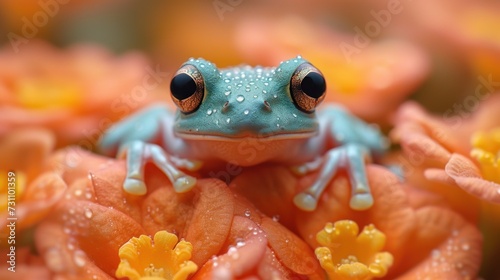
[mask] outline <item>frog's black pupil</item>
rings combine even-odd
[[[322,96],[326,89],[326,83],[322,75],[318,73],[314,72],[309,72],[303,79],[301,83],[301,87],[303,92],[309,96],[316,99]]]
[[[183,100],[190,97],[191,96],[196,92],[196,84],[192,77],[184,73],[183,73],[176,75],[172,80],[170,85],[170,89],[172,94],[175,98],[179,100]]]

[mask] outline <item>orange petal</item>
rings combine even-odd
[[[43,162],[55,145],[55,139],[53,134],[48,130],[37,128],[29,128],[25,129],[19,129],[12,132],[3,137],[0,130],[0,153],[2,156],[2,161],[0,164],[0,170],[6,170],[21,171],[27,175],[29,180],[33,179],[40,171]]]
[[[226,184],[219,180],[213,179],[205,179],[197,181],[197,188],[200,190],[199,197],[195,198],[195,206],[192,218],[189,223],[185,238],[188,241],[192,243],[194,253],[192,260],[200,267],[212,256],[217,254],[222,247],[229,233],[234,214],[234,206],[233,197]]]
[[[247,218],[237,216],[233,220],[233,225],[229,234],[228,241],[222,250],[226,252],[223,255],[211,258],[200,270],[193,279],[220,279],[226,277],[230,277],[230,279],[239,279],[244,276],[248,277],[251,275],[259,276],[258,272],[259,265],[263,260],[267,247],[267,240],[265,234],[256,223]]]
[[[67,188],[67,186],[57,174],[51,173],[45,173],[39,177],[28,186],[22,199],[16,208],[17,226],[18,231],[28,228],[41,220],[49,213],[52,208],[63,196]],[[6,217],[3,213],[0,217],[0,225],[3,231],[7,222]]]
[[[496,183],[483,179],[479,170],[475,164],[467,158],[459,154],[453,154],[449,162],[445,168],[445,172],[455,181],[458,186],[472,195],[479,198],[492,203],[500,203],[500,185]]]
[[[266,232],[271,248],[276,252],[276,256],[280,259],[284,266],[296,273],[304,275],[314,274],[318,272],[319,268],[319,264],[311,248],[307,244],[294,234],[288,230],[279,223],[269,218],[263,218],[261,227]]]
[[[131,217],[139,223],[141,220],[141,207],[140,203],[144,200],[144,196],[136,196],[130,195],[123,191],[123,183],[126,171],[124,162],[115,160],[109,160],[109,163],[103,168],[89,171],[90,185],[91,192],[93,193],[98,204],[116,209]]]
[[[84,274],[88,264],[94,264],[109,275],[114,275],[114,271],[119,263],[118,252],[119,248],[133,236],[138,236],[144,232],[141,226],[129,217],[114,209],[85,201],[79,201],[69,200],[57,208],[54,216],[49,222],[47,228],[42,225],[36,233],[36,243],[41,253],[45,258],[46,262],[51,261],[47,258],[55,258],[59,263],[56,272],[71,273],[77,272]],[[60,239],[54,239],[50,234],[54,234]]]
[[[257,209],[266,215],[278,219],[280,223],[290,228],[294,226],[294,215],[297,208],[293,205],[293,199],[296,189],[297,180],[288,168],[281,166],[260,166],[246,169],[239,175],[230,183],[230,188],[243,196],[254,204]]]
[[[479,269],[481,262],[482,239],[481,234],[476,227],[465,220],[459,215],[447,209],[431,206],[420,209],[416,211],[417,221],[416,233],[411,243],[409,243],[406,249],[412,253],[407,255],[407,259],[408,263],[412,263],[419,262],[419,264],[403,275],[400,279],[468,279],[475,278]]]

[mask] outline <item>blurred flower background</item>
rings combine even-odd
[[[119,248],[137,241],[141,234],[151,237],[139,239],[147,252],[153,237],[156,243],[182,251],[190,270],[182,270],[183,277],[231,277],[235,279],[308,277],[316,280],[331,274],[346,279],[398,278],[405,279],[500,279],[500,178],[500,2],[492,0],[377,0],[367,1],[233,0],[151,1],[0,0],[0,226],[0,279],[112,279],[120,264],[135,265]],[[229,184],[229,192],[217,181],[208,178],[193,195],[174,196],[166,180],[150,169],[150,183],[160,198],[176,201],[170,204],[150,196],[138,199],[120,193],[124,162],[92,154],[100,135],[115,122],[154,102],[171,103],[168,83],[178,67],[190,57],[202,57],[222,67],[244,64],[271,66],[300,54],[324,73],[328,87],[325,102],[340,102],[363,120],[378,124],[394,142],[390,153],[383,162],[401,167],[405,178],[401,183],[382,166],[369,166],[369,178],[374,186],[375,208],[362,213],[349,209],[343,178],[338,178],[313,214],[294,209],[292,196],[306,186],[316,174],[299,179],[280,166],[248,168]],[[337,221],[353,220],[360,229],[371,230],[378,245],[361,242],[347,246],[345,258],[332,250],[330,261],[315,260],[314,249],[340,237],[323,237]],[[9,223],[9,181],[16,178],[15,274],[8,270],[11,250]],[[231,206],[210,206],[206,189],[214,187]],[[365,275],[353,275],[350,267],[340,269],[341,264],[360,264],[364,258]],[[174,238],[163,241],[164,229],[193,244],[188,245]],[[120,267],[120,277],[142,274]],[[219,223],[209,222],[205,211],[214,211]],[[382,261],[373,259],[380,252],[390,252]],[[386,266],[368,266],[369,262],[383,262]],[[357,247],[372,246],[367,254]],[[233,256],[238,253],[247,257],[239,261]],[[143,271],[158,271],[157,266]],[[217,265],[230,268],[223,272]]]

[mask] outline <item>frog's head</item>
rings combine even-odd
[[[241,66],[219,70],[214,64],[202,59],[191,59],[181,66],[171,81],[171,96],[178,108],[174,129],[176,134],[184,139],[223,140],[236,140],[244,138],[257,138],[265,140],[278,139],[308,138],[316,134],[318,130],[318,123],[315,113],[315,109],[324,98],[326,87],[325,81],[320,71],[300,57],[282,62],[277,68]]]

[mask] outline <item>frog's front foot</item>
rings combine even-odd
[[[350,207],[355,210],[365,210],[369,208],[373,205],[373,200],[367,179],[365,165],[366,160],[370,158],[369,150],[362,145],[354,144],[347,144],[342,146],[332,149],[325,155],[324,163],[321,168],[320,173],[314,184],[294,197],[294,202],[298,208],[307,211],[312,211],[316,209],[319,198],[334,176],[339,168],[346,168],[348,172],[351,186],[351,192]]]
[[[188,191],[193,188],[196,183],[196,178],[188,175],[179,170],[178,166],[190,170],[195,170],[201,168],[201,162],[175,158],[170,156],[158,145],[146,143],[142,141],[132,141],[122,147],[117,157],[125,157],[127,171],[125,180],[123,186],[124,190],[128,193],[136,195],[143,195],[148,191],[144,182],[144,167],[147,162],[153,162],[170,180],[176,192],[180,193]]]

